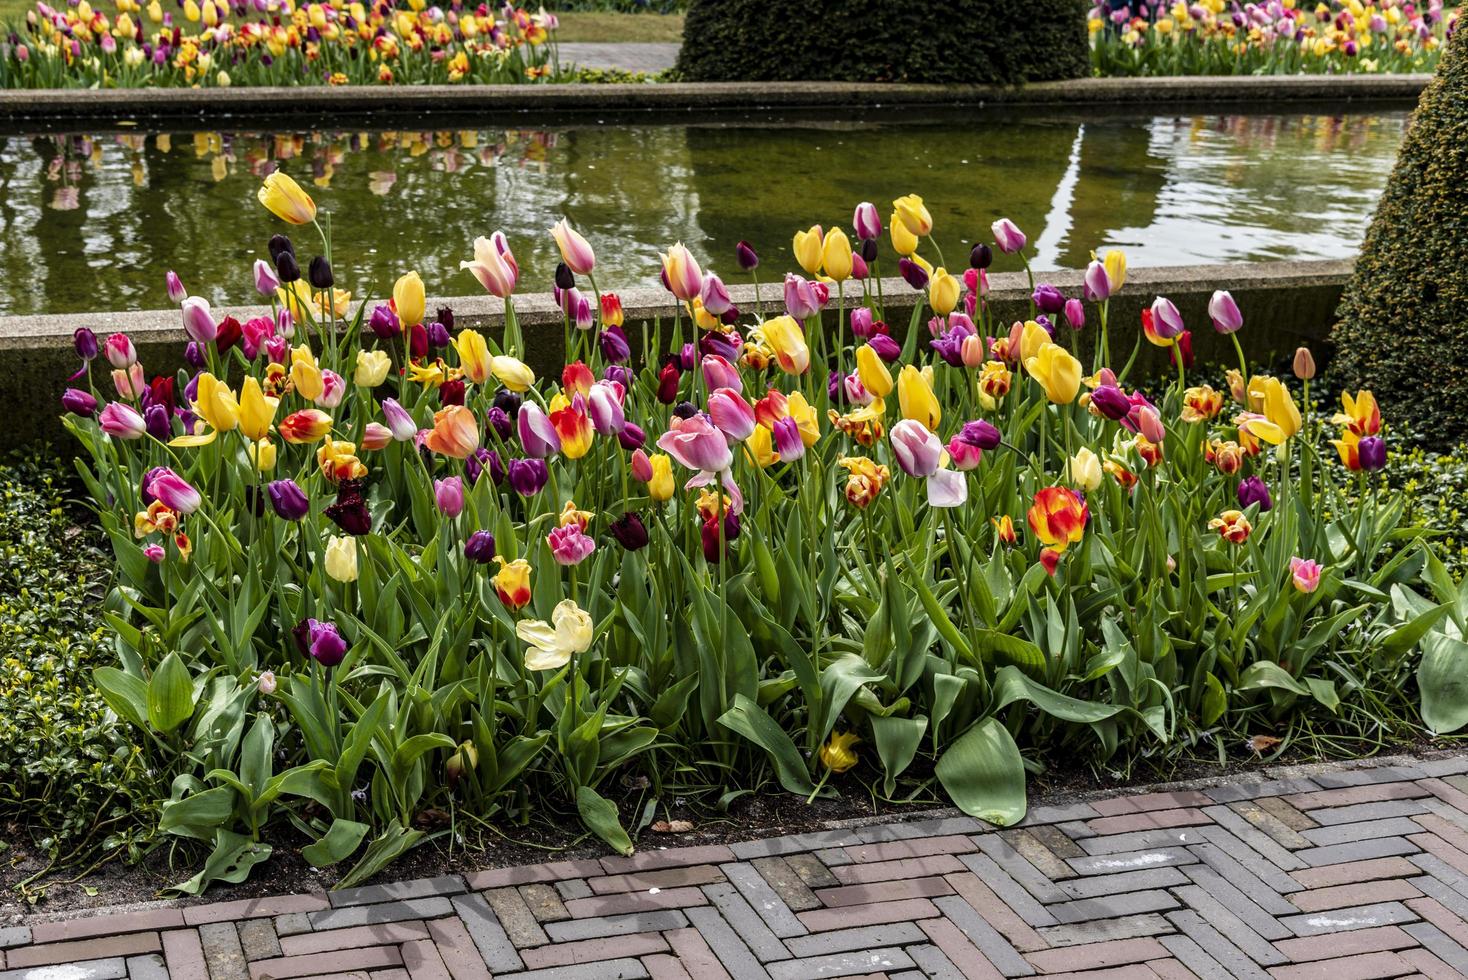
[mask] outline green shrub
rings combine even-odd
[[[142,793],[144,755],[98,694],[90,671],[115,659],[99,611],[108,576],[107,559],[96,547],[101,537],[85,515],[74,521],[62,504],[70,487],[56,468],[30,462],[0,467],[0,824],[20,825],[38,848],[64,864],[91,853],[129,847],[135,834],[154,823],[154,815],[142,812],[154,793]]]
[[[1085,0],[1034,0],[1022,4],[975,0],[959,0],[950,4],[917,5],[888,0],[823,0],[813,3],[790,0],[693,0],[689,9],[678,70],[690,81],[746,80],[751,81],[794,80],[1006,83],[1080,77],[1090,73]]]
[[[1422,96],[1342,302],[1333,338],[1338,348],[1331,370],[1333,380],[1342,387],[1370,387],[1390,417],[1410,421],[1432,446],[1452,445],[1468,435],[1468,329],[1468,41],[1457,31],[1435,77]]]

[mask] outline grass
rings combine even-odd
[[[680,43],[682,38],[685,17],[681,14],[623,13],[581,11],[558,14],[561,26],[557,34],[558,40],[565,42],[661,42]],[[4,4],[14,3],[18,0],[0,0]]]

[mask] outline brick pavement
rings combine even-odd
[[[1468,976],[1468,756],[1373,765],[1298,768],[1247,781],[1105,796],[1058,806],[1035,806],[1022,826],[999,831],[964,816],[859,825],[788,837],[573,860],[312,894],[146,908],[0,928],[0,980],[82,980],[86,978],[245,980],[304,977],[459,980],[552,980],[882,977],[1182,980],[1231,977],[1284,980]]]

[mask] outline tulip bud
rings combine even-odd
[[[853,226],[858,238],[864,242],[880,238],[883,229],[879,213],[875,205],[870,202],[862,202],[855,209],[853,220]]]
[[[186,345],[184,353],[185,363],[194,371],[203,370],[207,365],[207,360],[203,346],[196,342],[192,341]]]
[[[77,354],[83,361],[89,362],[98,356],[99,349],[98,341],[95,333],[87,327],[76,328],[73,337],[74,348]]]
[[[1298,379],[1305,380],[1312,380],[1316,374],[1316,366],[1313,356],[1307,347],[1298,347],[1293,360],[1293,372]]]
[[[280,254],[286,253],[294,254],[294,246],[288,236],[281,234],[277,234],[272,236],[268,243],[268,250],[272,262],[278,262]]]
[[[1083,305],[1079,299],[1069,299],[1064,306],[1064,314],[1069,325],[1076,330],[1083,329],[1085,322],[1085,313]]]
[[[1083,290],[1086,298],[1094,302],[1102,302],[1108,299],[1112,291],[1110,281],[1104,265],[1100,261],[1093,260],[1087,267],[1083,278],[1084,286]]]
[[[368,320],[369,328],[376,337],[383,339],[392,339],[398,337],[401,333],[401,325],[396,315],[387,304],[380,304],[375,306]]]
[[[569,266],[565,262],[561,262],[556,265],[554,276],[554,282],[557,288],[564,290],[569,290],[573,288],[575,284],[574,274]]]
[[[330,264],[326,258],[318,255],[311,259],[308,269],[308,279],[313,288],[322,291],[330,289],[334,286],[334,276]]]
[[[290,521],[300,521],[310,512],[310,504],[305,492],[292,480],[286,479],[269,483],[266,487],[267,495],[276,514],[283,519]]]
[[[997,447],[1002,442],[1002,434],[997,427],[985,420],[976,420],[964,424],[957,437],[963,441],[985,450],[991,450]]]
[[[167,295],[171,303],[182,303],[188,294],[179,277],[170,269],[165,276]]]
[[[441,480],[434,480],[435,499],[439,511],[445,516],[451,519],[456,518],[463,511],[465,503],[462,477],[452,476]]]
[[[274,295],[280,284],[270,264],[261,259],[257,259],[253,266],[255,287],[262,297],[269,298]]]
[[[1234,333],[1243,326],[1243,317],[1236,303],[1227,291],[1220,290],[1214,292],[1208,304],[1208,312],[1217,333],[1226,335]]]
[[[993,256],[992,250],[987,244],[979,243],[973,246],[970,255],[970,267],[979,270],[986,269],[992,264]]]
[[[1131,409],[1131,401],[1120,388],[1112,384],[1102,384],[1091,393],[1091,403],[1101,415],[1113,421],[1118,421],[1127,417]]]
[[[98,402],[89,392],[74,388],[67,388],[60,401],[67,412],[85,418],[91,418],[96,411]]]
[[[1246,508],[1252,505],[1257,504],[1261,512],[1269,511],[1272,506],[1272,499],[1267,485],[1257,476],[1250,476],[1241,481],[1237,488],[1237,494],[1240,506]]]
[[[413,439],[417,433],[417,426],[408,411],[404,408],[394,399],[389,398],[382,401],[382,410],[387,425],[393,434],[393,438],[399,441],[407,441]]]
[[[137,362],[137,351],[131,339],[125,333],[114,333],[107,338],[103,345],[103,350],[113,368],[118,369],[127,369]]]
[[[634,423],[628,422],[617,434],[617,439],[622,448],[629,451],[635,451],[641,449],[646,441],[646,435],[643,429]]]
[[[699,293],[699,297],[704,309],[709,313],[715,316],[720,316],[732,306],[732,301],[726,287],[720,278],[715,273],[707,272],[704,277]]]
[[[927,286],[929,278],[928,273],[919,264],[904,256],[898,262],[899,272],[904,280],[915,290],[921,290]]]
[[[628,551],[636,551],[646,547],[649,542],[649,536],[645,525],[639,516],[633,512],[627,512],[620,518],[612,522],[609,526],[609,531],[615,540]]]
[[[496,392],[492,404],[501,410],[512,419],[516,419],[523,402],[523,397],[516,392],[503,388]]]
[[[182,302],[183,327],[193,341],[204,344],[214,341],[218,333],[218,327],[211,314],[208,301],[200,297],[187,297]]]
[[[451,340],[448,329],[441,321],[435,321],[427,325],[426,332],[428,343],[431,348],[440,349],[447,347]]]
[[[1002,218],[995,221],[990,228],[1001,251],[1007,254],[1013,254],[1024,248],[1027,243],[1027,238],[1013,222],[1006,218]]]
[[[496,551],[496,542],[494,537],[488,530],[479,530],[472,533],[464,543],[464,552],[467,559],[478,564],[487,564],[493,561]]]
[[[283,251],[275,258],[277,277],[284,284],[290,284],[300,280],[301,276],[299,265],[293,252]]]
[[[741,270],[747,272],[753,271],[759,264],[759,258],[752,246],[746,241],[741,240],[735,247],[736,262]]]
[[[1361,439],[1358,445],[1359,458],[1362,471],[1377,471],[1383,469],[1386,463],[1386,447],[1384,441],[1378,436],[1373,435]]]
[[[901,357],[901,348],[891,336],[885,333],[876,333],[867,341],[881,360],[887,363],[893,363]]]
[[[1166,434],[1164,426],[1156,410],[1148,406],[1142,406],[1138,413],[1138,430],[1150,443],[1159,444],[1164,440]]]

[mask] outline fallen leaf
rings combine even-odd
[[[675,820],[671,821],[659,820],[651,823],[651,828],[654,832],[663,833],[687,833],[694,830],[694,824],[687,820]]]

